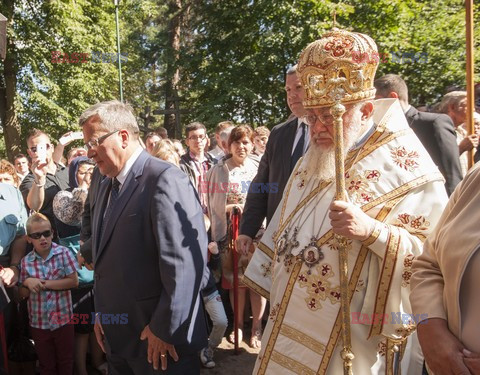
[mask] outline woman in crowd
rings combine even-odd
[[[267,127],[263,126],[259,126],[261,127],[257,127],[254,131],[253,139],[254,149],[252,153],[252,158],[257,158],[259,162],[261,158],[265,152],[266,147],[270,133],[270,131]]]
[[[15,167],[8,161],[4,159],[0,159],[0,183],[4,183],[12,185],[18,188],[19,186],[20,181],[15,169]]]
[[[84,205],[87,195],[91,180],[91,176],[94,168],[94,162],[85,156],[81,156],[72,160],[69,166],[69,181],[70,189],[58,192],[53,201],[53,207],[60,244],[69,248],[75,257],[80,247],[80,228]],[[75,352],[74,361],[76,375],[87,375],[86,356],[89,344],[92,358],[92,365],[102,372],[106,373],[106,365],[104,361],[102,352],[96,340],[93,332],[92,315],[95,311],[93,300],[93,272],[82,266],[78,270],[79,287],[71,290],[72,296],[73,312],[78,316],[87,315],[88,319],[74,320],[75,328]]]
[[[173,143],[170,139],[161,139],[157,141],[152,151],[152,156],[156,157],[163,160],[167,161],[179,167],[180,158],[175,147]]]
[[[218,242],[221,252],[225,252],[228,240],[227,236],[229,220],[235,206],[242,212],[245,202],[249,185],[257,173],[258,162],[250,158],[253,146],[253,131],[249,125],[239,125],[233,129],[228,140],[228,148],[230,153],[209,171],[207,175],[208,203],[208,213],[210,217],[212,240]],[[267,300],[250,290],[250,298],[253,318],[250,345],[255,348],[260,347],[261,334],[262,330],[261,321]],[[223,271],[222,286],[230,291],[230,301],[233,307],[233,275],[230,258],[224,257],[222,267]],[[240,283],[238,298],[238,311],[237,318],[239,325],[239,342],[243,336],[243,319],[247,288]],[[241,278],[248,262],[248,258],[240,257],[239,262],[239,278]]]

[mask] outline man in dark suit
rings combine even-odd
[[[284,123],[278,125],[273,128],[267,143],[265,152],[261,159],[257,174],[250,187],[241,221],[240,230],[237,242],[237,250],[245,254],[249,251],[251,244],[266,217],[268,224],[281,200],[285,186],[296,163],[305,152],[308,146],[309,136],[308,126],[299,120],[305,113],[302,102],[304,94],[303,88],[297,76],[296,65],[287,71],[285,88],[287,96],[287,103],[293,115]]]
[[[452,193],[456,186],[462,179],[462,173],[459,158],[458,146],[456,140],[456,135],[452,121],[448,115],[424,112],[418,111],[408,103],[408,89],[406,83],[400,76],[393,74],[388,74],[375,80],[374,84],[376,89],[376,99],[385,98],[398,98],[410,126],[422,143],[446,180],[445,186],[448,196]]]
[[[111,374],[155,374],[160,366],[167,374],[199,374],[197,351],[206,345],[206,327],[199,293],[205,276],[207,239],[202,210],[192,187],[184,173],[170,164],[152,157],[138,145],[138,126],[130,108],[117,100],[96,104],[85,111],[79,119],[90,158],[95,160],[100,173],[107,177],[101,182],[92,205],[92,241],[95,272],[95,305],[97,312],[95,331],[99,343],[106,352]]]

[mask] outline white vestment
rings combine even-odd
[[[377,126],[362,146],[349,152],[345,160],[346,188],[349,200],[378,221],[371,236],[366,241],[349,240],[348,254],[352,349],[355,356],[353,367],[353,374],[393,374],[394,362],[402,360],[399,374],[421,374],[423,360],[414,333],[416,317],[412,316],[409,300],[409,283],[412,259],[421,253],[424,239],[433,230],[448,200],[442,176],[424,148],[407,123],[398,101],[389,99],[375,101],[374,121]],[[335,183],[306,180],[302,160],[298,163],[287,184],[282,200],[249,264],[243,280],[245,284],[270,300],[270,314],[253,374],[343,374],[343,364],[340,354],[342,348],[340,310],[340,288],[337,244],[331,231],[328,208],[335,195]],[[282,237],[299,245],[288,250]],[[313,237],[322,254],[309,246]],[[296,228],[296,237],[291,239]]]

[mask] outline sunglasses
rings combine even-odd
[[[42,236],[46,238],[50,237],[53,234],[51,230],[46,230],[48,231],[41,232],[37,232],[28,234],[28,238],[29,237],[33,239],[40,239]]]
[[[30,151],[34,153],[38,152],[37,151],[37,146],[32,146],[34,147],[30,147]],[[46,150],[50,149],[51,144],[50,146],[50,144],[46,144]]]

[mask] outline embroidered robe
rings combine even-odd
[[[378,222],[372,234],[366,241],[348,240],[348,256],[352,346],[355,357],[353,364],[353,374],[392,374],[395,358],[401,359],[401,374],[421,374],[422,362],[418,341],[414,334],[416,317],[412,315],[409,300],[409,283],[412,261],[421,252],[424,239],[433,230],[448,200],[442,176],[407,123],[398,101],[389,99],[375,101],[374,121],[377,127],[362,146],[349,152],[345,162],[347,198]],[[340,312],[340,293],[338,247],[331,230],[328,207],[334,198],[335,188],[333,183],[306,179],[302,167],[303,160],[298,163],[287,185],[281,202],[249,264],[243,280],[246,285],[270,300],[270,315],[262,341],[262,346],[253,374],[343,374],[340,352],[342,348]],[[298,245],[289,252],[282,237],[291,239],[296,228]],[[313,235],[320,252],[308,247]]]

